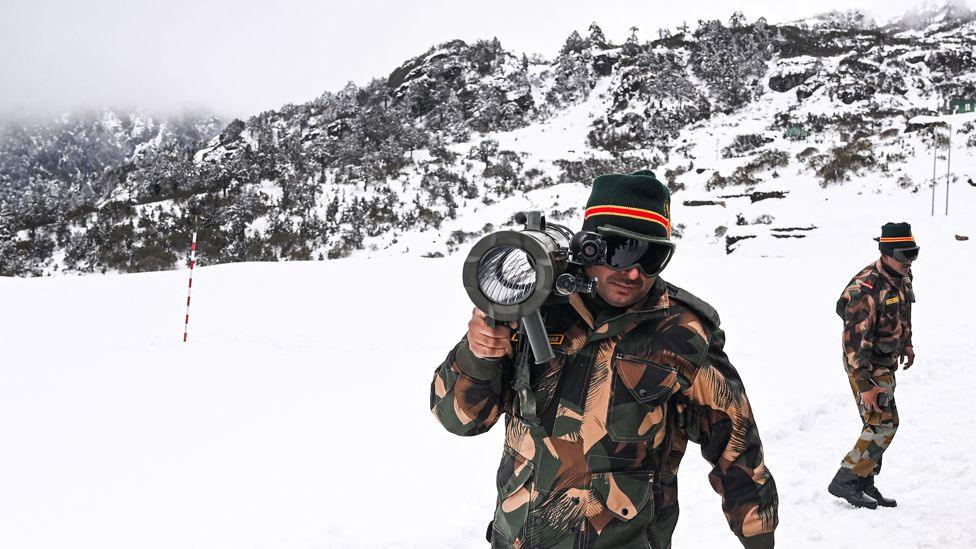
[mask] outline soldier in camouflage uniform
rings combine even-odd
[[[778,502],[774,480],[764,464],[762,444],[741,379],[723,350],[725,338],[717,313],[703,301],[656,276],[671,257],[669,191],[648,170],[628,175],[607,175],[596,178],[586,210],[584,229],[603,233],[608,243],[607,265],[588,268],[588,275],[597,278],[597,297],[578,298],[543,309],[555,359],[532,367],[531,380],[537,406],[524,415],[513,392],[511,330],[506,327],[489,328],[482,313],[475,309],[466,334],[435,372],[431,390],[431,409],[442,425],[452,433],[469,436],[488,431],[504,413],[506,437],[498,473],[496,511],[487,536],[493,548],[617,548],[668,549],[678,516],[677,471],[688,440],[700,443],[703,456],[712,464],[710,483],[721,498],[729,525],[747,549],[773,548]]]
[[[874,478],[880,471],[883,454],[890,444],[899,424],[898,412],[894,401],[895,373],[901,362],[906,370],[913,364],[915,355],[912,345],[911,308],[914,298],[910,268],[919,251],[908,223],[888,223],[883,226],[879,245],[882,255],[878,260],[864,268],[848,283],[837,304],[837,312],[844,321],[843,341],[844,363],[862,422],[862,431],[854,447],[845,457],[838,472],[828,487],[829,493],[846,500],[854,506],[874,509],[879,506],[894,507],[897,501],[883,497],[874,484]]]

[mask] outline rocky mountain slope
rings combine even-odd
[[[0,131],[0,274],[19,275],[168,269],[180,266],[194,228],[200,229],[200,262],[339,258],[353,254],[405,253],[428,255],[448,254],[478,235],[511,222],[511,213],[522,207],[541,207],[553,218],[575,226],[588,182],[599,173],[651,167],[668,183],[684,212],[684,230],[703,233],[730,252],[760,236],[800,237],[815,224],[791,205],[786,226],[776,219],[778,210],[799,190],[861,184],[865,191],[908,194],[929,188],[922,165],[931,165],[932,143],[961,161],[976,147],[974,123],[945,130],[908,123],[915,115],[945,113],[955,99],[976,99],[976,15],[958,4],[931,5],[881,25],[855,12],[829,14],[778,26],[734,14],[729,21],[703,21],[695,28],[661,29],[657,40],[641,41],[635,33],[621,45],[609,42],[595,23],[585,35],[571,34],[554,59],[531,57],[506,51],[497,40],[443,43],[407,61],[385,77],[225,125],[205,115],[171,123],[110,114],[88,123],[67,121],[30,131],[9,122]],[[976,176],[956,159],[951,182]]]

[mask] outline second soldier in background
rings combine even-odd
[[[829,492],[857,507],[874,509],[879,506],[896,507],[895,500],[883,496],[875,485],[875,476],[881,471],[882,457],[897,431],[899,419],[894,397],[896,371],[901,363],[906,371],[914,362],[915,355],[912,342],[911,307],[915,300],[912,284],[911,266],[919,251],[908,223],[888,223],[883,226],[879,244],[881,257],[863,269],[848,283],[837,304],[837,312],[844,321],[843,337],[844,363],[861,419],[862,431],[852,450],[843,459],[841,466],[828,487]]]

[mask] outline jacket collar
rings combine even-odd
[[[668,294],[666,282],[658,275],[646,296],[620,314],[594,326],[592,313],[586,309],[586,313],[576,309],[592,329],[589,341],[608,338],[629,331],[652,314],[667,310],[670,306],[670,300]]]
[[[894,272],[889,267],[885,266],[881,258],[878,258],[875,263],[875,269],[880,275],[883,278],[890,284],[896,287],[902,287],[903,283],[910,280],[911,272],[906,275],[901,275]]]

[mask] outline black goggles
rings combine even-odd
[[[673,254],[674,244],[666,241],[652,242],[613,235],[608,235],[603,237],[606,244],[606,253],[605,264],[613,270],[624,271],[637,267],[646,276],[653,276],[659,274],[667,265]]]
[[[891,256],[895,259],[901,262],[914,261],[918,256],[920,248],[917,246],[909,248],[899,248],[895,249],[891,252]]]

